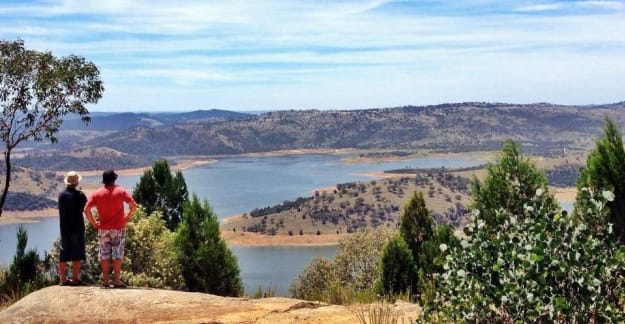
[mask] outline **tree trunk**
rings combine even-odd
[[[6,172],[4,187],[3,192],[1,197],[0,195],[0,217],[2,214],[3,209],[7,196],[8,196],[8,192],[11,175],[11,166],[10,159],[11,149],[7,149],[4,153]]]

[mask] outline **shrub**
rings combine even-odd
[[[408,292],[412,294],[415,290],[417,282],[413,282],[414,278],[418,278],[413,257],[411,252],[407,245],[401,236],[397,236],[388,242],[383,251],[380,262],[380,286],[382,293],[392,296]]]
[[[479,210],[483,220],[492,225],[503,221],[503,219],[497,219],[496,215],[502,216],[505,214],[498,211],[502,209],[507,213],[520,217],[524,216],[524,203],[532,199],[537,189],[544,191],[540,198],[552,209],[557,209],[557,205],[553,197],[548,191],[546,176],[539,172],[531,160],[523,155],[519,146],[513,141],[509,139],[504,142],[501,153],[496,162],[487,166],[488,173],[482,182],[474,178],[472,189],[472,209]]]
[[[183,208],[183,218],[176,234],[176,245],[178,249],[179,263],[182,269],[182,274],[188,291],[194,291],[203,292],[225,296],[239,296],[244,292],[239,274],[240,272],[236,257],[228,248],[224,240],[220,237],[219,224],[217,217],[206,200],[201,204],[195,193],[191,200],[185,202]]]
[[[30,293],[49,285],[53,284],[53,279],[51,275],[51,263],[46,255],[44,260],[41,260],[36,250],[32,249],[26,251],[26,247],[28,240],[28,235],[26,229],[22,226],[18,226],[16,253],[12,262],[7,269],[0,269],[0,305],[7,305],[15,302]]]
[[[584,197],[585,193],[580,189],[587,187],[596,192],[608,190],[614,193],[615,199],[607,203],[604,222],[610,222],[614,224],[614,233],[621,243],[625,243],[625,151],[620,130],[610,119],[606,117],[604,129],[604,138],[596,140],[596,148],[591,151],[587,159],[586,167],[580,171],[577,185],[578,189],[578,193],[575,204],[575,213],[584,212],[590,207],[587,203],[590,201]]]
[[[379,274],[379,263],[383,248],[396,232],[385,228],[379,228],[374,230],[364,229],[340,240],[334,260],[334,265],[337,279],[345,287],[351,287],[356,291],[361,291],[373,287]]]
[[[293,282],[289,289],[291,295],[295,298],[323,301],[331,303],[343,304],[355,301],[370,301],[376,298],[374,287],[379,274],[379,262],[383,247],[397,232],[384,228],[379,228],[375,230],[362,230],[340,240],[333,262],[322,258],[314,258],[310,264],[303,270]]]
[[[331,262],[324,258],[315,257],[312,260],[297,277],[290,286],[289,291],[294,298],[309,300],[321,300],[327,287],[330,282],[335,280],[333,270],[333,266]]]
[[[177,253],[174,240],[176,235],[169,231],[159,212],[154,213],[147,217],[143,213],[137,212],[127,227],[124,263],[126,270],[125,274],[127,282],[134,286],[141,286],[172,289],[184,289],[185,287],[180,265],[178,264]]]
[[[438,308],[453,321],[488,322],[577,322],[581,323],[623,321],[623,287],[625,263],[625,248],[616,245],[611,237],[612,224],[591,227],[577,222],[569,215],[555,211],[541,197],[542,191],[538,190],[535,197],[526,203],[522,215],[514,214],[501,210],[496,213],[496,217],[503,216],[504,221],[495,225],[489,225],[477,210],[473,213],[462,238],[460,248],[449,249],[441,244],[441,250],[448,250],[443,266],[446,271],[441,276],[439,292],[433,308]],[[584,216],[588,219],[604,217],[605,201],[591,195],[587,196],[591,207]],[[614,196],[606,191],[604,195],[609,201]],[[431,309],[425,313],[438,314]]]

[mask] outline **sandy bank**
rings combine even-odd
[[[0,225],[8,224],[25,223],[32,223],[41,221],[43,219],[51,217],[58,217],[58,210],[55,208],[49,208],[47,209],[31,211],[3,211],[0,220]]]

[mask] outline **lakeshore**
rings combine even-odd
[[[279,235],[258,235],[251,233],[238,233],[234,235],[225,231],[224,238],[231,244],[244,246],[285,245],[336,244],[338,240],[337,234],[331,234],[318,236],[314,234],[296,235],[291,236],[283,234]],[[58,212],[55,207],[49,209],[30,211],[4,211],[0,221],[0,225],[8,224],[37,222],[49,217],[58,217]],[[292,155],[315,154],[325,154],[337,156],[344,154],[354,154],[359,151],[351,149],[338,150],[320,149],[312,149],[308,150],[288,150],[260,153],[249,153],[244,157],[275,157]],[[179,169],[184,170],[219,162],[219,157],[193,156],[170,157],[173,162],[172,169]],[[551,191],[559,202],[574,202],[576,187],[560,188],[552,187]],[[432,154],[425,154],[426,157],[434,156],[453,160],[470,157],[481,157],[490,156],[491,152],[477,152],[461,154],[456,153]],[[407,176],[403,174],[392,174],[379,171],[352,172],[353,175],[375,179],[392,178]],[[122,176],[138,176],[149,167],[125,169],[115,170]],[[336,188],[336,183],[330,186],[324,185],[312,190],[307,190],[305,194],[314,195],[316,191],[320,193],[332,193]],[[82,182],[82,190],[88,195],[101,184]],[[84,176],[99,176],[101,171],[95,171],[80,172]],[[219,215],[233,215],[234,214],[224,212]],[[222,220],[225,225],[231,217]],[[238,212],[249,212],[253,207],[248,210],[244,209]],[[261,206],[265,203],[255,204],[248,205]],[[400,160],[411,160],[409,157]],[[359,163],[367,164],[364,160]],[[345,163],[341,157],[341,163]],[[309,235],[313,238],[305,238]],[[543,160],[539,160],[543,165]]]

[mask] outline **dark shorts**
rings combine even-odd
[[[61,237],[60,257],[59,258],[61,262],[73,261],[84,260],[86,259],[85,248],[85,237],[84,233],[75,233],[77,234],[72,234]]]

